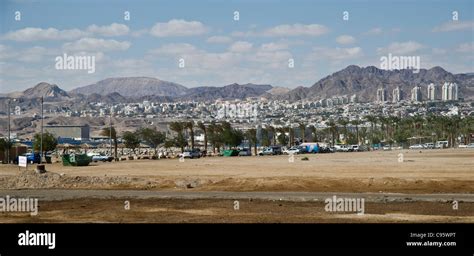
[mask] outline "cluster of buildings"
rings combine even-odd
[[[435,101],[439,100],[444,101],[458,101],[458,84],[450,82],[445,82],[440,88],[433,83],[429,84],[426,88],[426,97],[425,97],[427,101]],[[410,92],[410,102],[422,102],[423,98],[422,87],[417,85],[412,88]],[[387,94],[387,90],[384,88],[379,88],[376,93],[376,102],[382,103],[384,102],[388,102]],[[401,88],[397,87],[392,90],[392,97],[391,99],[394,104],[403,100]]]

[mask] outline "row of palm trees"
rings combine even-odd
[[[461,143],[467,144],[471,142],[471,134],[474,134],[474,117],[470,116],[465,117],[455,116],[448,117],[434,115],[405,117],[368,115],[360,119],[350,120],[346,118],[330,119],[324,120],[327,128],[319,129],[315,126],[301,122],[296,126],[288,126],[276,127],[270,125],[260,129],[260,136],[257,136],[257,129],[248,129],[243,134],[235,131],[228,122],[214,122],[206,124],[202,122],[196,124],[192,121],[182,122],[174,122],[170,124],[170,129],[176,132],[175,144],[183,149],[187,144],[189,138],[191,148],[195,147],[194,137],[196,126],[204,135],[204,145],[211,145],[214,152],[224,146],[237,146],[244,139],[256,149],[257,145],[266,146],[279,144],[288,146],[292,146],[300,142],[327,142],[333,145],[337,143],[356,144],[375,144],[382,143],[391,145],[396,143],[401,146],[411,143],[444,140],[448,141],[449,148]],[[228,131],[234,131],[230,135]]]
[[[441,140],[448,141],[448,147],[454,147],[460,143],[469,144],[474,133],[474,117],[470,116],[465,117],[455,116],[450,117],[430,115],[425,117],[421,116],[404,117],[368,115],[360,119],[354,120],[349,120],[345,118],[331,119],[324,120],[326,127],[322,129],[301,122],[296,126],[267,126],[260,129],[260,135],[254,127],[244,132],[233,128],[229,122],[214,122],[208,123],[188,121],[170,123],[169,128],[176,133],[173,137],[148,129],[140,130],[141,137],[156,147],[160,144],[167,148],[177,147],[184,151],[185,147],[196,148],[194,137],[197,128],[204,134],[205,151],[207,151],[207,145],[211,146],[214,153],[219,152],[223,148],[230,147],[236,147],[246,140],[250,146],[254,148],[255,154],[257,153],[257,145],[266,146],[279,144],[289,146],[295,145],[299,142],[326,142],[334,145],[338,143],[355,144],[375,144],[382,143],[390,145],[395,143],[404,147],[407,143],[432,142]],[[117,156],[117,135],[115,128],[104,128],[101,134],[105,136],[111,135],[113,141],[116,158]]]

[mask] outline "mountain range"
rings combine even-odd
[[[454,82],[458,83],[459,97],[469,100],[474,99],[474,74],[453,74],[440,67],[436,67],[429,69],[421,69],[417,74],[410,70],[383,70],[372,66],[362,67],[351,65],[320,80],[309,87],[298,87],[291,90],[283,87],[276,87],[266,84],[231,84],[219,87],[204,86],[189,88],[179,84],[148,77],[130,77],[108,78],[92,84],[76,88],[68,92],[64,91],[56,85],[43,82],[22,92],[18,92],[1,95],[5,97],[11,97],[27,99],[33,99],[43,96],[46,101],[62,101],[69,100],[85,102],[104,102],[108,103],[131,102],[146,100],[161,102],[168,102],[184,100],[209,101],[220,99],[244,99],[248,97],[265,97],[271,99],[294,101],[305,99],[315,100],[337,96],[356,94],[360,101],[374,101],[378,87],[387,89],[388,100],[391,100],[391,90],[397,87],[401,88],[403,99],[409,99],[412,88],[417,85],[422,87],[422,98],[427,99],[426,86],[432,82],[439,87],[437,94],[441,96],[441,85],[445,82]]]

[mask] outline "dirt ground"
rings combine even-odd
[[[208,191],[280,191],[379,192],[422,193],[474,193],[474,149],[445,149],[443,150],[414,150],[342,153],[326,154],[308,154],[295,156],[293,162],[286,156],[242,157],[212,157],[197,159],[186,159],[183,163],[176,159],[152,160],[130,160],[113,163],[93,163],[86,167],[65,167],[58,163],[46,165],[48,174],[37,175],[32,171],[19,170],[16,166],[0,165],[0,188],[15,189],[49,188],[84,189],[151,189],[155,190],[190,189]],[[400,152],[403,154],[403,162],[398,162]],[[309,157],[308,161],[301,161],[302,156]],[[31,165],[30,170],[35,168]]]
[[[420,202],[390,203],[366,203],[365,212],[362,216],[355,213],[333,213],[324,211],[324,202],[287,202],[260,200],[239,200],[239,210],[234,209],[234,200],[169,200],[163,199],[141,200],[130,200],[130,209],[125,211],[124,200],[114,199],[95,200],[85,199],[42,202],[38,216],[31,216],[27,213],[0,213],[1,222],[7,222],[46,223],[50,222],[59,223],[66,222],[80,223],[84,222],[89,223],[176,223],[348,223],[352,222],[363,223],[410,223],[414,222],[431,223],[474,223],[474,203],[461,203],[458,210],[453,210],[450,203]]]
[[[152,160],[130,160],[113,163],[94,163],[86,167],[64,167],[59,163],[47,164],[47,174],[36,174],[32,165],[27,172],[11,165],[0,165],[0,189],[7,190],[30,189],[58,189],[58,194],[63,189],[109,190],[192,191],[241,191],[336,192],[361,193],[365,192],[415,194],[474,194],[474,149],[446,149],[441,150],[414,150],[297,155],[292,162],[289,156],[237,157],[213,157],[197,159],[186,159],[183,163],[176,159]],[[449,202],[408,201],[400,202],[366,202],[365,214],[325,212],[323,202],[301,202],[253,199],[240,201],[240,210],[233,210],[233,201],[221,198],[211,199],[185,199],[181,198],[157,199],[131,199],[131,210],[124,210],[124,198],[85,198],[57,200],[41,200],[39,216],[31,216],[25,213],[0,212],[0,222],[150,222],[155,223],[208,222],[219,223],[234,222],[319,222],[369,222],[373,223],[388,222],[465,222],[474,223],[474,202],[461,202],[458,210],[453,210]],[[403,153],[403,162],[399,162],[399,153]],[[303,156],[310,160],[301,161]]]

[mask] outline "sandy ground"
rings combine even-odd
[[[470,149],[446,150],[357,152],[351,153],[317,154],[305,154],[309,161],[301,161],[302,155],[294,156],[294,161],[290,162],[288,156],[238,157],[219,157],[195,159],[186,159],[183,163],[176,159],[154,160],[136,160],[113,163],[94,163],[86,167],[65,167],[58,163],[46,165],[49,176],[39,178],[26,175],[33,172],[18,171],[18,167],[7,165],[0,165],[0,188],[16,189],[27,188],[39,188],[146,189],[164,190],[169,189],[189,189],[215,191],[308,191],[373,192],[432,193],[474,193],[474,150]],[[398,153],[403,153],[404,162],[398,163]]]
[[[300,155],[294,157],[294,162],[287,156],[243,157],[221,157],[190,159],[181,162],[177,159],[124,161],[115,163],[93,163],[87,167],[64,167],[58,163],[46,165],[48,172],[40,175],[33,172],[34,166],[29,167],[30,171],[19,170],[16,166],[0,165],[0,189],[8,190],[29,189],[58,189],[58,194],[63,189],[92,189],[166,191],[256,191],[377,193],[428,194],[474,194],[474,149],[445,149],[441,150],[412,150]],[[214,199],[156,198],[134,199],[130,211],[123,210],[124,198],[81,198],[50,201],[42,201],[39,215],[35,217],[22,213],[0,213],[0,222],[228,222],[474,222],[474,202],[463,202],[459,210],[453,210],[449,202],[406,201],[402,202],[366,202],[366,214],[362,215],[325,212],[323,202],[303,202],[250,199],[241,203],[241,208],[237,211],[232,208],[232,200],[218,198]],[[398,162],[400,152],[403,155],[404,162]],[[308,161],[301,161],[302,156],[309,157]]]

